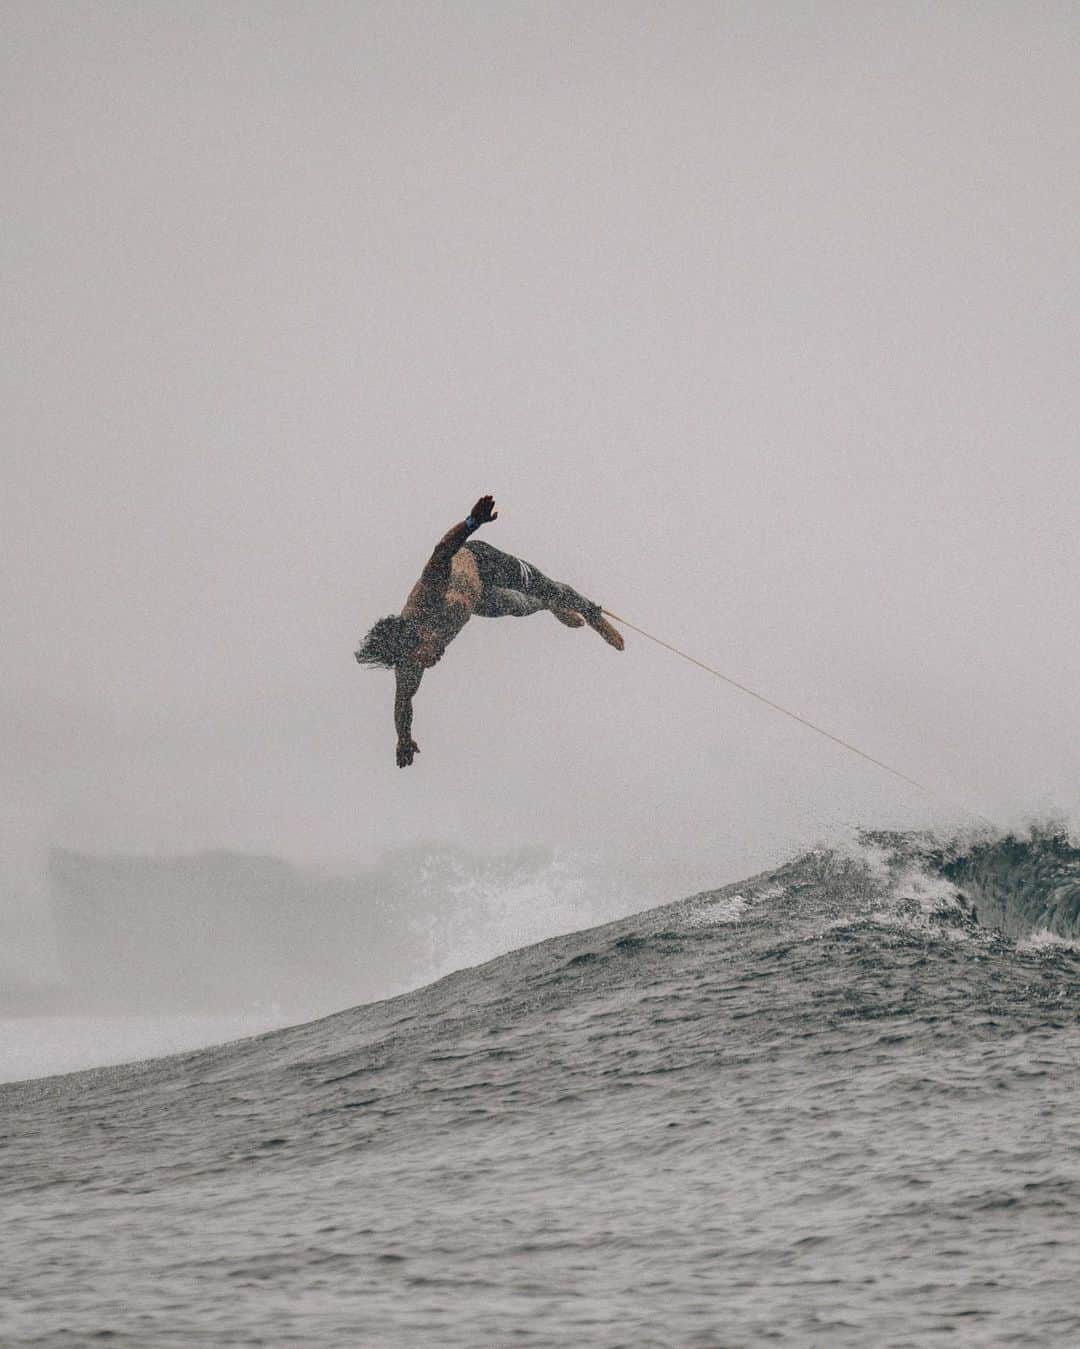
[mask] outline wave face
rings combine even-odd
[[[1074,1106],[1080,1084],[1080,959],[1070,943],[1069,844],[1042,836],[962,848],[911,836],[868,835],[848,851],[818,851],[749,881],[514,952],[406,995],[298,1027],[180,1057],[2,1087],[6,1299],[0,1310],[4,1346],[86,1344],[346,1346],[891,1344],[1061,1345],[1080,1341],[1075,1243],[1080,1201]]]
[[[953,847],[929,851],[927,861],[960,888],[969,899],[979,922],[1013,936],[1026,937],[1045,933],[1067,940],[1080,939],[1080,850],[1072,847],[1066,834],[1052,831],[1034,831],[1028,839],[1011,837],[966,848]]]

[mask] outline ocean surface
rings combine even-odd
[[[0,1086],[0,1345],[15,1346],[636,1346],[1064,1346],[1080,1344],[1080,959],[1080,855],[1061,837],[1037,835],[945,846],[919,836],[871,835],[847,849],[815,851],[763,876],[504,955],[405,995],[262,1036],[164,1059]]]

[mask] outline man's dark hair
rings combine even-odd
[[[377,621],[365,636],[355,652],[357,662],[364,665],[392,668],[415,649],[419,638],[419,629],[414,621],[399,615],[389,615]]]

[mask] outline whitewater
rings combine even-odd
[[[0,1086],[0,1181],[4,1228],[2,1345],[447,1346],[1063,1345],[1080,1342],[1080,1124],[1075,1107],[1080,1069],[1080,853],[1055,834],[944,845],[924,836],[874,834],[845,849],[821,849],[741,883],[515,951],[412,992],[288,1029],[175,1057]]]

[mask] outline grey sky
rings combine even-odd
[[[905,770],[1006,819],[1054,808],[1076,816],[1077,561],[1080,556],[1077,359],[1080,239],[1080,15],[1073,4],[34,4],[3,6],[5,231],[2,742],[8,793],[35,838],[91,849],[260,848],[299,857],[364,854],[413,838],[606,844],[643,858],[700,857],[702,884],[848,820],[905,825],[937,813],[900,785],[632,636],[625,656],[547,619],[471,623],[416,699],[417,765],[394,768],[391,677],[358,670],[349,653],[371,620],[399,607],[435,539],[485,491],[495,493],[501,517],[484,536]]]

